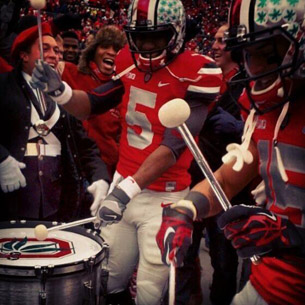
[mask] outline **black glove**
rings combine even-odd
[[[63,93],[65,87],[57,71],[52,68],[49,64],[40,60],[37,60],[33,71],[32,74],[31,84],[33,88],[42,90],[43,91],[54,97],[59,96]]]
[[[241,120],[236,119],[235,117],[228,112],[224,110],[220,107],[217,107],[217,111],[218,113],[209,118],[209,120],[213,125],[213,129],[216,135],[217,134],[227,134],[234,135],[238,137],[241,137],[243,132],[244,122]]]
[[[162,221],[161,226],[156,236],[156,241],[161,252],[162,260],[165,265],[169,265],[172,260],[176,266],[181,266],[188,249],[192,242],[193,222],[190,211],[185,208],[178,207],[183,212],[180,212],[176,209],[169,206],[165,206],[163,210]]]
[[[283,254],[293,254],[300,255],[304,248],[304,242],[300,233],[293,223],[276,215],[268,210],[255,206],[237,205],[225,212],[218,220],[218,224],[221,229],[224,229],[224,233],[227,239],[231,240],[234,248],[237,249],[237,253],[240,257],[245,258],[253,257],[254,255],[263,256],[279,256]]]
[[[115,187],[111,193],[103,200],[100,207],[98,211],[98,217],[101,221],[103,226],[114,223],[117,223],[122,219],[123,213],[126,208],[127,203],[131,200],[130,199],[125,192],[121,189],[117,187]]]

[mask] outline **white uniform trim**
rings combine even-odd
[[[44,141],[49,144],[27,143],[26,149],[25,156],[36,156],[41,155],[46,156],[50,156],[54,157],[61,154],[61,144],[57,137],[51,132],[43,137]],[[59,119],[60,117],[60,111],[58,106],[56,103],[55,107],[55,111],[49,119],[49,120],[44,121],[44,124],[51,130]],[[33,126],[34,124],[40,120],[39,114],[31,102],[31,122]],[[35,138],[40,135],[36,131],[32,125],[29,132],[29,136],[28,140],[31,140]]]
[[[61,148],[59,145],[49,144],[28,143],[27,143],[25,156],[40,156],[38,155],[55,157],[61,154]]]
[[[192,92],[203,93],[214,94],[218,94],[220,90],[220,87],[202,87],[191,85],[190,85],[187,90]]]
[[[219,68],[201,68],[198,72],[198,74],[216,75],[218,74],[222,75],[222,70]]]

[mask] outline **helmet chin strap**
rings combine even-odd
[[[161,54],[160,55],[156,57],[152,57],[150,53],[149,56],[149,58],[144,57],[142,54],[139,54],[139,60],[138,58],[139,65],[145,68],[148,68],[152,71],[159,67],[164,65],[166,56],[166,50],[163,50]]]
[[[252,105],[258,114],[263,114],[274,110],[282,106],[290,100],[289,98],[292,84],[290,79],[288,79],[279,74],[278,78],[270,85],[267,88],[260,90],[255,89],[255,86],[251,86],[250,83],[246,84],[246,91],[249,99]]]

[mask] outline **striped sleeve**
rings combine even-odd
[[[200,101],[204,103],[210,103],[215,100],[219,93],[222,82],[222,72],[220,68],[216,66],[215,62],[206,62],[198,71],[196,81],[189,82],[186,94],[185,99],[189,101],[194,100]]]

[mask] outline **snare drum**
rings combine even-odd
[[[35,238],[34,231],[35,226],[42,223],[48,228],[59,223],[24,221],[0,222],[0,305],[28,305],[33,305],[66,305],[94,305],[102,303],[101,296],[104,292],[100,290],[103,282],[107,280],[107,273],[102,264],[107,263],[108,253],[108,246],[101,237],[90,230],[79,227],[49,232],[47,239],[43,241],[39,241]]]

